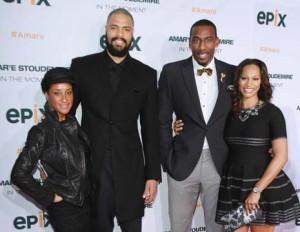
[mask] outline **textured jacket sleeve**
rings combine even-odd
[[[13,167],[11,174],[11,180],[19,189],[32,198],[40,205],[44,207],[49,206],[53,202],[54,198],[54,193],[50,191],[45,188],[36,180],[34,178],[32,174],[36,167],[37,162],[41,155],[45,139],[45,133],[38,126],[34,126],[29,130],[25,146],[16,161]]]

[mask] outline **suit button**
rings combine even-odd
[[[114,123],[112,119],[110,122],[110,124],[113,124]]]

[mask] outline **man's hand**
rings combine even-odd
[[[143,195],[144,200],[144,204],[146,205],[152,202],[155,198],[157,194],[157,190],[158,182],[157,180],[147,180],[146,183],[145,189]]]
[[[180,120],[176,119],[173,123],[173,129],[176,135],[179,135],[180,131],[184,129],[183,128],[184,124],[183,124],[182,120]]]

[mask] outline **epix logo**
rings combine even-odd
[[[31,5],[38,5],[38,6],[43,4],[47,6],[51,6],[50,5],[48,0],[36,0],[38,1],[34,0],[28,0],[25,2],[28,2],[29,1]],[[22,4],[24,1],[25,0],[3,0],[4,2],[9,3],[13,3]]]
[[[17,109],[13,108],[9,109],[6,113],[6,117],[8,121],[9,122],[14,124],[17,123],[25,123],[26,120],[33,118],[34,123],[37,124],[39,119],[39,114],[40,112],[43,116],[44,114],[44,109],[36,107],[38,106],[35,103],[33,109],[25,108]]]
[[[25,217],[19,216],[15,218],[13,222],[14,228],[18,229],[16,230],[31,229],[34,225],[38,225],[39,229],[40,228],[48,227],[50,224],[49,220],[49,216],[42,211],[39,211],[38,216],[34,215],[30,215]]]
[[[267,25],[272,25],[279,27],[286,27],[285,22],[286,16],[288,15],[279,13],[277,9],[276,8],[275,12],[266,12],[260,11],[257,16],[257,22],[262,25],[264,24]]]
[[[139,48],[138,42],[139,42],[141,38],[139,35],[137,38],[133,38],[133,40],[131,46],[129,50],[131,51],[135,49],[138,51],[141,51],[140,46]],[[104,34],[100,39],[100,46],[103,48],[101,49],[106,49],[106,37]]]

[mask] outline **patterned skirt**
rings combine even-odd
[[[294,220],[300,216],[300,206],[298,197],[296,191],[287,175],[282,170],[277,176],[261,194],[261,197],[259,203],[263,211],[263,215],[259,218],[249,224],[258,225],[269,224],[278,225],[278,224]],[[247,166],[243,165],[230,164],[225,173],[227,174],[222,177],[219,193],[218,203],[216,217],[216,223],[222,224],[220,218],[229,211],[243,204],[246,198],[252,190],[259,179],[263,172],[256,167],[256,168],[251,165]]]

